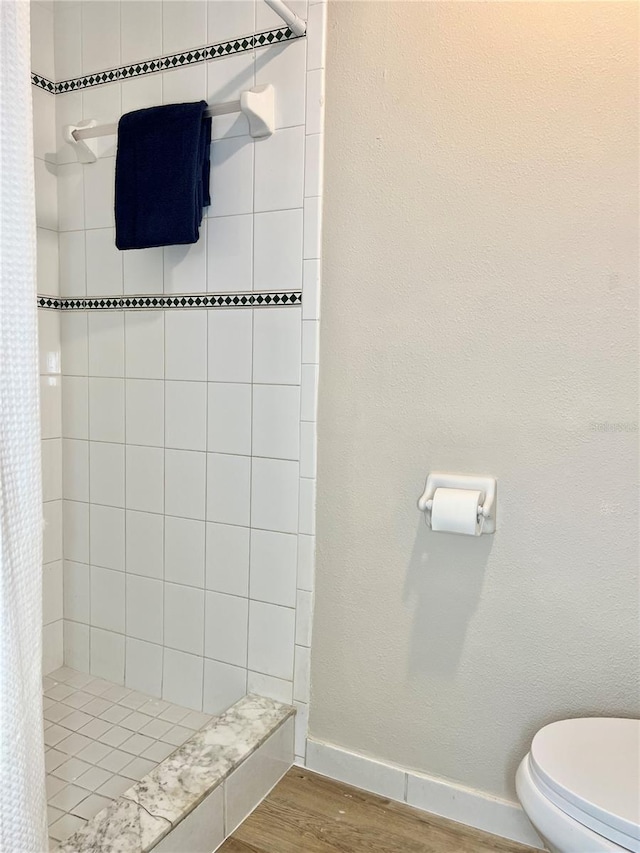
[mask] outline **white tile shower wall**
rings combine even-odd
[[[43,552],[43,672],[48,673],[62,665],[63,655],[62,485],[61,394],[60,322],[58,312],[40,308],[38,312],[41,406],[42,468],[44,533]],[[58,267],[57,202],[55,140],[55,95],[34,86],[32,92],[37,230],[37,281],[39,294],[58,295]],[[50,80],[55,80],[53,25],[53,8],[49,5],[33,1],[31,5],[31,42],[32,70]]]
[[[322,191],[322,95],[325,5],[294,0],[290,5],[309,22],[307,38],[174,70],[56,96],[61,290],[63,296],[304,289],[301,308],[63,313],[64,576],[65,658],[68,664],[199,709],[218,712],[250,690],[298,704],[296,747],[298,761],[304,760],[309,689],[308,669],[314,562],[315,429],[318,364],[320,198]],[[244,116],[219,116],[213,123],[211,202],[198,245],[117,253],[113,248],[114,139],[102,139],[99,162],[81,167],[61,136],[62,125],[83,118],[112,123],[124,111],[180,100],[207,99],[210,103],[237,98],[241,90],[269,81],[276,88],[276,130],[271,139],[252,141]],[[55,27],[59,79],[282,25],[262,1],[62,3]]]

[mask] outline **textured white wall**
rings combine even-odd
[[[514,771],[535,730],[554,719],[577,714],[639,714],[637,531],[636,500],[637,432],[598,431],[596,422],[632,424],[637,420],[637,199],[637,4],[628,3],[339,3],[330,4],[327,69],[326,186],[319,429],[318,556],[310,731],[314,738],[512,798]],[[478,540],[429,533],[414,504],[431,469],[494,474],[499,480],[498,533]]]

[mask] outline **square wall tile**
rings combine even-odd
[[[131,78],[122,82],[122,113],[155,106],[162,105],[162,75],[146,75],[138,78]],[[137,5],[147,7],[148,0],[132,0],[125,5],[129,7]],[[156,55],[162,55],[160,50]]]
[[[136,379],[126,379],[126,440],[127,444],[164,447],[164,393],[165,383],[160,380]]]
[[[251,458],[247,457],[209,453],[207,457],[207,520],[221,523],[248,526],[250,519]]]
[[[37,228],[37,288],[39,294],[54,295],[59,294],[59,233],[42,228]]]
[[[125,575],[121,572],[91,566],[91,626],[124,634],[125,626]]]
[[[244,596],[248,595],[249,564],[250,546],[250,532],[248,528],[214,523],[206,523],[206,588],[217,592],[228,593],[233,595]]]
[[[142,577],[135,575],[126,575],[126,632],[128,636],[162,645],[163,640],[163,584],[161,580]]]
[[[323,69],[308,71],[307,78],[306,107],[306,132],[309,134],[322,134],[324,130],[324,87],[325,77]]]
[[[297,536],[262,530],[251,530],[250,598],[295,608],[296,597]]]
[[[300,384],[301,334],[301,311],[295,308],[254,309],[254,356],[253,379],[255,383],[276,384]]]
[[[320,260],[316,259],[308,259],[303,262],[303,284],[302,307],[302,317],[304,321],[318,320],[320,316],[320,304],[321,270]]]
[[[160,579],[163,577],[164,551],[163,531],[164,527],[164,516],[127,510],[126,515],[126,572]]]
[[[303,203],[304,177],[304,150],[305,130],[303,126],[278,130],[268,139],[260,140],[260,144],[255,146],[255,185],[254,208],[255,212],[291,209],[301,207]]]
[[[57,166],[57,173],[58,219],[57,230],[62,232],[71,231],[82,232],[85,226],[84,191],[84,178],[83,165],[76,162]],[[56,229],[52,214],[47,208],[42,212],[43,201],[41,199],[41,213],[38,219],[38,207],[36,207],[37,225]],[[40,174],[36,169],[36,188],[40,183],[43,192],[47,191],[47,183],[53,179],[52,171],[48,167],[42,166]],[[84,233],[77,236],[84,244]],[[61,279],[61,293],[64,294],[64,283]],[[60,240],[61,258],[64,242]],[[47,224],[39,220],[45,215]],[[61,278],[64,269],[61,260]]]
[[[44,528],[43,533],[43,562],[47,563],[60,560],[63,555],[63,544],[62,509],[61,500],[43,503]]]
[[[171,583],[164,583],[164,644],[170,648],[201,655],[203,650],[204,634],[204,590]]]
[[[324,177],[324,161],[323,142],[324,138],[322,134],[306,135],[305,142],[305,197],[321,196],[322,192]]]
[[[125,445],[97,442],[90,442],[90,499],[92,503],[97,503],[115,507],[123,507],[125,503]]]
[[[207,277],[207,289],[211,292],[236,292],[251,291],[253,287],[253,215],[220,216],[209,222],[207,233],[208,244]]]
[[[165,580],[180,584],[203,588],[205,572],[205,525],[203,521],[167,516],[165,520]]]
[[[120,3],[105,1],[98,3],[90,3],[82,5],[82,73],[86,74],[115,67],[120,64]]]
[[[63,554],[65,559],[83,563],[89,563],[89,504],[65,500],[62,505],[63,519]]]
[[[90,508],[90,560],[92,565],[124,572],[125,560],[125,514],[123,509],[92,504]]]
[[[38,329],[39,374],[61,374],[61,349],[60,316],[59,312],[45,309],[37,309]]]
[[[303,212],[300,208],[295,210],[278,211],[256,214],[254,224],[254,265],[253,286],[254,290],[287,290],[302,289]],[[287,251],[282,250],[282,246],[287,246]]]
[[[181,311],[170,311],[165,313],[165,354],[166,378],[174,380],[200,380],[205,381],[207,377],[207,311],[191,310]]]
[[[62,618],[62,560],[57,560],[53,563],[48,563],[42,567],[42,621],[44,625],[48,625],[52,622],[56,622]],[[60,548],[60,555],[62,555],[62,548]]]
[[[253,454],[256,456],[296,460],[299,456],[300,390],[298,386],[274,385],[254,385],[253,390]]]
[[[216,140],[211,149],[211,172],[210,187],[212,203],[208,210],[208,217],[216,217],[250,213],[253,211],[254,195],[254,143],[250,136]],[[265,139],[256,148],[256,157],[261,146]]]
[[[204,659],[200,656],[191,655],[165,647],[163,665],[163,686],[162,697],[166,700],[182,706],[198,710],[202,710],[203,665]]]
[[[287,461],[258,458],[254,458],[252,472],[251,521],[252,527],[286,533],[296,533],[298,526],[298,463]]]
[[[287,681],[269,676],[259,673],[248,671],[247,692],[256,694],[273,699],[286,704],[292,704],[293,700],[293,685],[291,681]]]
[[[63,631],[63,642],[64,658],[65,664],[81,672],[89,672],[90,666],[90,630],[88,625],[81,624],[64,619]]]
[[[208,451],[237,455],[251,455],[251,386],[247,384],[221,383],[208,383]]]
[[[81,377],[72,377],[62,376],[62,436],[66,438],[88,439],[88,379]],[[56,377],[47,377],[46,388],[60,388],[60,384]],[[45,393],[45,403],[41,405],[43,415],[49,415],[46,405],[50,404]],[[43,438],[48,437],[43,427]],[[51,405],[56,401],[52,400]],[[43,387],[41,383],[41,392]]]
[[[130,688],[154,696],[160,696],[162,687],[162,673],[163,647],[128,637],[126,637],[126,648],[125,685]]]
[[[207,384],[202,382],[168,381],[165,384],[165,446],[169,448],[192,450],[206,450],[207,414]]]
[[[249,669],[286,680],[291,680],[293,676],[295,620],[295,610],[255,601],[249,601],[249,632],[248,663]]]
[[[86,296],[85,233],[83,230],[62,232],[59,235],[59,283],[61,296],[75,297]]]
[[[88,376],[88,325],[86,312],[63,312],[60,317],[61,346],[63,374],[68,375]]]
[[[63,444],[61,439],[51,439],[43,440],[41,445],[42,453],[42,481],[43,501],[57,500],[63,497],[62,469]]]
[[[234,666],[216,661],[205,659],[204,664],[204,701],[203,708],[206,713],[213,714],[221,714],[230,707],[247,693],[247,672],[245,668]]]
[[[118,684],[124,683],[125,648],[125,639],[122,635],[92,627],[90,631],[90,670],[92,675],[112,681]]]
[[[157,379],[164,378],[164,322],[165,311],[136,311],[125,313],[126,365],[126,378]]]
[[[162,4],[158,2],[151,4],[145,0],[130,0],[120,4],[121,12],[121,60],[122,64],[136,63],[162,54]]]
[[[255,65],[256,85],[272,84],[278,94],[275,111],[275,127],[278,129],[305,124],[305,90],[306,68],[306,39],[301,39],[296,41],[263,48],[256,50]]]
[[[89,376],[120,377],[124,376],[124,312],[116,311],[114,312],[90,312],[88,316],[89,350]]]
[[[135,250],[128,250],[123,252],[124,294],[159,294],[163,292],[164,283],[163,270],[163,247]]]
[[[300,478],[299,505],[299,524],[298,529],[300,533],[315,535],[315,522],[316,514],[315,510],[316,494],[316,484],[315,479]]]
[[[162,4],[163,38],[163,53],[172,53],[199,46],[204,45],[207,39],[207,4],[198,0],[163,0]]]
[[[123,266],[122,253],[115,247],[115,231],[111,228],[105,228],[86,231],[87,296],[97,296],[118,295],[123,293]]]
[[[296,644],[303,646],[310,647],[311,643],[312,615],[312,593],[307,591],[298,590],[296,601]]]
[[[53,375],[40,377],[40,426],[42,439],[59,438],[63,432],[62,422],[61,385],[61,377]],[[69,423],[66,428],[71,428]],[[68,421],[72,420],[68,415]]]
[[[208,0],[208,43],[218,43],[230,39],[235,39],[242,35],[251,35],[254,31],[254,3],[250,0]]]
[[[206,70],[204,62],[170,70],[163,73],[163,103],[166,104],[197,100],[203,100],[206,96]]]
[[[248,599],[207,591],[205,609],[205,657],[239,666],[246,667],[247,657]]]
[[[42,670],[45,675],[59,668],[63,663],[63,621],[60,620],[43,626],[42,632],[43,638]]]
[[[199,239],[196,244],[175,246],[165,246],[163,251],[164,255],[164,293],[188,293],[203,292],[207,290],[207,227],[206,220],[203,220],[200,229]]]
[[[327,4],[323,2],[309,6],[307,22],[308,26],[307,33],[307,66],[308,70],[315,70],[325,67],[326,15],[327,17]]]
[[[315,537],[303,534],[298,534],[298,554],[297,561],[298,565],[297,584],[299,590],[312,591],[314,587],[315,561]]]
[[[305,260],[310,259],[320,259],[322,246],[322,199],[319,197],[306,198],[304,202],[304,222],[303,245],[303,256]]]
[[[252,359],[253,311],[245,309],[231,309],[222,311],[209,311],[208,334],[209,339],[208,352],[208,375],[209,381],[223,382],[250,383],[252,379]]]
[[[55,72],[54,67],[53,32],[53,10],[35,2],[33,7],[30,11],[31,67],[34,72],[53,81]],[[50,94],[43,91],[42,94]]]
[[[310,677],[310,651],[309,647],[295,646],[294,676],[294,700],[302,702],[309,702]]]
[[[300,424],[300,442],[301,446],[300,457],[300,476],[304,478],[314,478],[316,475],[316,424],[311,422],[304,422]]]
[[[35,182],[36,225],[54,231],[58,230],[58,214],[59,208],[57,180],[57,168],[53,163],[49,163],[36,158],[34,162]],[[67,201],[63,195],[61,201]],[[66,212],[66,206],[62,209]],[[66,224],[64,218],[62,224]]]
[[[123,443],[125,436],[124,401],[124,379],[96,378],[89,378],[89,436],[92,441]]]
[[[203,520],[205,516],[206,454],[193,451],[165,450],[165,514],[175,516]]]
[[[160,513],[164,512],[164,451],[160,448],[145,447],[128,445],[126,449],[126,507],[144,512]]]
[[[303,320],[302,325],[302,364],[319,364],[319,320]]]
[[[78,622],[88,624],[90,620],[90,567],[85,564],[65,560],[63,567],[63,606],[64,618]]]
[[[85,502],[89,500],[89,443],[82,440],[62,439],[62,492],[65,499]]]
[[[114,211],[115,157],[106,157],[96,161],[91,167],[84,172],[84,199],[85,227],[89,229],[114,227],[115,222]],[[91,6],[108,5],[105,3],[95,3]]]

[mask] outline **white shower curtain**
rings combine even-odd
[[[35,214],[30,69],[29,3],[22,0],[0,0],[0,523],[0,852],[5,853],[40,853],[47,850],[46,803],[44,784],[44,753],[42,723],[41,661],[42,639],[42,509],[41,498],[35,261]]]

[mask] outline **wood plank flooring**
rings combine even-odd
[[[219,853],[530,853],[533,848],[478,831],[347,786],[298,768],[292,768],[256,810],[219,849]]]

